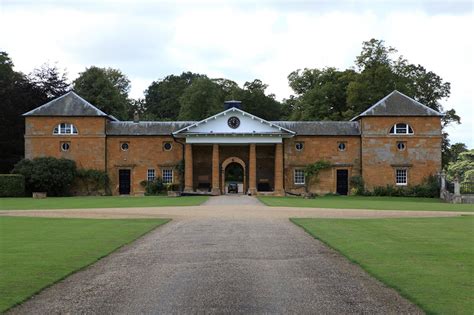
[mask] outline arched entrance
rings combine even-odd
[[[246,193],[247,189],[246,166],[243,160],[239,158],[235,157],[230,157],[225,160],[222,164],[221,169],[221,190],[223,194],[227,194],[227,184],[230,182],[235,182],[241,184],[238,193]]]

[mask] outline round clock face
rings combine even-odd
[[[235,117],[230,117],[228,120],[228,126],[231,128],[235,129],[239,127],[240,123],[240,122],[239,118],[234,116]]]

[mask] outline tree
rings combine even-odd
[[[458,160],[459,156],[462,152],[464,152],[468,151],[467,146],[463,143],[456,143],[454,144],[449,146],[446,151],[443,157],[447,160],[443,161],[443,165],[447,165],[450,163],[455,162]]]
[[[201,120],[207,117],[215,114],[222,110],[222,108],[225,96],[220,86],[212,80],[206,77],[207,78],[199,78],[194,80],[189,87],[184,90],[183,94],[179,99],[180,105],[179,120]]]
[[[457,178],[462,182],[474,182],[474,149],[460,153],[458,158],[456,162],[451,162],[448,166],[448,176],[450,179]]]
[[[145,99],[146,115],[159,120],[177,120],[180,113],[181,104],[179,100],[183,94],[185,89],[191,85],[194,80],[201,78],[208,78],[204,75],[190,72],[184,72],[180,75],[170,75],[161,80],[155,81],[151,84],[145,92]]]
[[[35,85],[38,88],[46,95],[49,100],[56,98],[65,94],[69,90],[70,86],[68,82],[67,74],[64,72],[61,73],[57,66],[58,65],[50,65],[46,63],[41,66],[30,73],[28,77],[31,83]]]
[[[120,70],[109,68],[101,68],[93,66],[78,74],[80,75],[73,83],[73,89],[82,97],[106,113],[114,116],[120,119],[127,119],[129,103],[128,95],[130,88],[130,81]]]
[[[0,152],[0,173],[7,173],[12,169],[14,164],[20,160],[24,155],[24,118],[20,115],[34,108],[47,102],[48,98],[45,92],[38,86],[33,83],[23,73],[14,71],[14,64],[6,52],[0,52],[0,109],[2,113],[0,116],[0,146],[2,149]]]

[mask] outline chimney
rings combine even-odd
[[[233,100],[229,100],[231,101],[225,101],[224,104],[224,109],[227,110],[227,109],[235,107],[236,108],[241,109],[241,101]]]
[[[135,111],[133,117],[133,121],[134,123],[138,123],[139,121],[139,115],[138,111]]]

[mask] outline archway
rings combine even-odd
[[[221,166],[221,190],[223,194],[227,193],[227,187],[226,182],[234,182],[241,183],[241,190],[240,187],[238,193],[246,193],[247,189],[246,166],[243,160],[239,158],[235,157],[230,157],[223,162]]]

